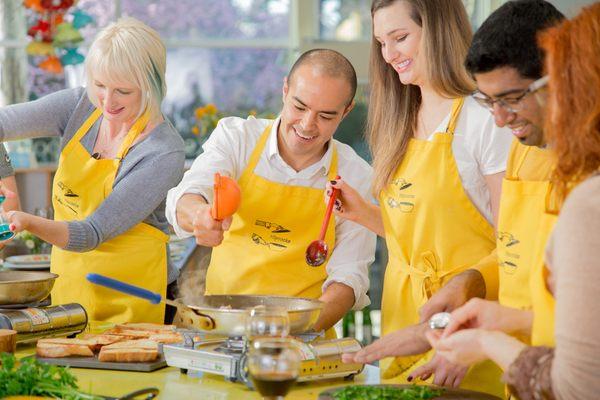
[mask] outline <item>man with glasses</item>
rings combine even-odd
[[[479,90],[472,94],[474,99],[493,113],[497,126],[510,128],[515,137],[509,157],[502,192],[497,230],[497,252],[481,262],[487,264],[496,263],[499,273],[497,282],[486,281],[486,297],[490,298],[490,292],[497,290],[499,303],[477,299],[471,300],[463,310],[473,318],[474,327],[493,330],[504,330],[536,345],[553,345],[553,322],[551,297],[546,291],[543,276],[544,271],[543,259],[545,244],[553,225],[557,211],[550,182],[553,165],[552,156],[546,148],[543,129],[545,88],[548,78],[542,75],[543,55],[537,45],[537,33],[561,21],[564,17],[554,6],[544,0],[519,0],[508,2],[491,14],[476,33],[467,57],[466,66],[475,79]],[[436,312],[449,311],[456,307],[457,292],[468,293],[470,288],[483,279],[471,270],[467,276],[458,276],[433,296],[421,311],[422,318],[426,319]],[[429,372],[421,370],[415,376]]]

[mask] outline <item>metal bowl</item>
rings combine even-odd
[[[0,271],[0,305],[17,304],[24,304],[36,302],[43,300],[49,295],[51,290],[58,275],[46,272],[5,271]]]
[[[323,302],[313,299],[277,296],[249,295],[211,295],[202,297],[198,302],[186,305],[191,311],[182,316],[182,322],[188,326],[218,335],[231,336],[243,336],[245,331],[245,319],[249,309],[260,305],[282,307],[288,311],[290,322],[290,334],[300,334],[310,331],[318,320],[323,307]]]

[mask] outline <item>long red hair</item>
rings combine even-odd
[[[563,194],[567,194],[567,188],[586,178],[600,168],[600,2],[583,9],[578,16],[540,34],[540,44],[546,54],[546,64],[549,77],[548,118],[546,119],[545,134],[557,157],[557,164],[555,172],[555,179]]]

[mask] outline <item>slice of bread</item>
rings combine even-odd
[[[123,324],[118,324],[115,326],[117,329],[124,330],[143,331],[156,332],[172,332],[176,329],[175,325],[166,325],[150,323],[125,323]]]
[[[79,338],[93,343],[92,350],[95,352],[99,351],[103,346],[109,345],[117,342],[122,341],[127,339],[127,337],[119,335],[101,334],[91,334],[82,334]]]
[[[158,353],[156,350],[138,349],[110,349],[106,350],[103,348],[100,352],[98,357],[99,361],[104,362],[150,362],[156,360],[158,357]]]
[[[94,345],[85,340],[75,339],[39,339],[36,348],[36,354],[41,357],[54,358],[58,358],[74,356],[92,357],[93,355],[92,347]]]
[[[161,333],[152,335],[147,339],[151,340],[156,341],[156,342],[165,344],[178,343],[183,341],[183,337],[180,333],[176,332],[172,332],[170,333]]]
[[[142,339],[147,338],[153,334],[158,333],[155,331],[129,330],[122,329],[117,327],[104,331],[104,334],[115,335],[123,337],[125,340]]]
[[[108,362],[147,362],[156,360],[158,357],[158,343],[150,340],[129,340],[115,343],[102,347],[98,357],[99,361]]]
[[[138,348],[136,349],[158,350],[158,342],[151,340],[147,340],[141,339],[143,340],[129,340],[117,342],[106,346],[103,346],[102,350],[118,349],[122,349],[124,348],[129,349]]]

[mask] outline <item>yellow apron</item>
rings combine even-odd
[[[322,293],[321,287],[327,277],[326,264],[316,267],[309,266],[305,260],[305,251],[309,244],[318,237],[325,209],[322,189],[286,185],[270,181],[255,174],[254,170],[265,147],[271,131],[270,125],[263,132],[252,153],[248,163],[239,180],[242,196],[241,206],[234,216],[231,227],[225,234],[222,244],[213,249],[206,279],[206,294],[245,294],[290,296],[309,298],[319,298]],[[328,245],[330,257],[335,244],[335,225],[333,217],[329,224],[325,239]],[[337,152],[334,146],[328,179],[335,179],[337,172]]]
[[[119,323],[128,322],[147,322],[162,323],[164,318],[164,307],[151,304],[147,301],[89,283],[85,278],[88,273],[98,273],[166,295],[167,277],[167,235],[156,228],[142,222],[116,237],[101,243],[95,250],[79,253],[64,250],[54,245],[51,257],[51,271],[60,275],[52,291],[52,300],[55,305],[73,302],[81,304],[86,310],[90,320]],[[138,135],[143,131],[149,121],[146,113],[136,121],[124,140],[115,159],[94,159],[81,144],[81,139],[101,115],[101,111],[97,108],[78,130],[61,152],[58,167],[53,183],[53,204],[56,221],[83,220],[92,214],[112,192],[113,184],[121,161]]]
[[[464,191],[452,151],[453,134],[464,99],[455,99],[446,133],[435,133],[433,141],[411,139],[404,159],[397,170],[391,183],[382,191],[380,195],[389,259],[385,273],[382,306],[383,324],[383,335],[419,323],[418,309],[451,277],[473,266],[492,251],[495,245],[493,228],[472,203]],[[490,360],[472,367],[460,387],[491,393],[502,397],[503,387],[500,381],[501,371]],[[428,362],[434,353],[430,351],[424,355],[381,360],[382,380],[387,383],[406,383],[406,378],[413,369]]]
[[[505,306],[529,311],[532,307],[532,299],[529,285],[534,267],[543,260],[543,248],[539,249],[536,245],[538,239],[545,243],[551,229],[541,229],[540,222],[544,215],[546,198],[554,162],[551,152],[534,146],[527,146],[514,139],[507,165],[506,175],[503,182],[498,225],[497,244],[499,263],[499,302]]]
[[[539,234],[536,241],[535,250],[539,256],[532,266],[532,278],[530,281],[532,304],[534,316],[532,329],[531,342],[532,346],[548,346],[553,347],[555,344],[554,327],[555,319],[555,299],[552,293],[551,294],[546,285],[548,273],[544,259],[545,250],[548,239],[554,227],[558,217],[559,209],[559,205],[556,192],[552,190],[552,185],[548,186],[544,212],[539,220],[538,229]]]

